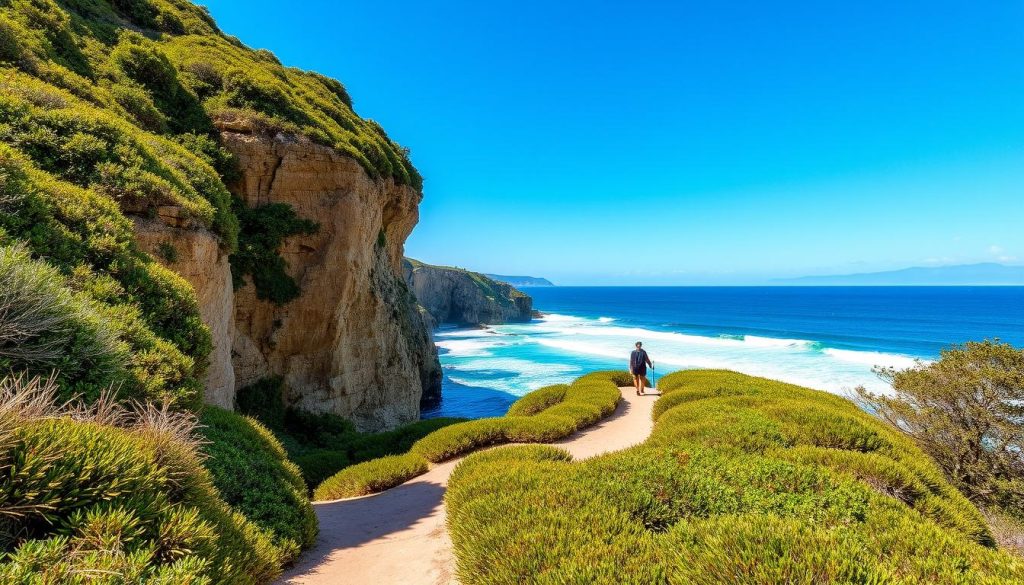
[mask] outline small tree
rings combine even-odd
[[[916,441],[919,446],[933,457],[949,477],[970,499],[983,506],[997,506],[1018,517],[1024,517],[1024,369],[1024,351],[996,340],[969,343],[942,352],[939,361],[899,371],[891,368],[876,368],[877,374],[892,385],[895,393],[878,395],[859,387],[856,391],[864,403],[879,416]]]

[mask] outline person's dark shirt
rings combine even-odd
[[[630,365],[632,370],[636,370],[646,365],[650,365],[650,360],[645,350],[641,349],[636,349],[631,353],[630,360]]]

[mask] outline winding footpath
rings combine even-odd
[[[362,497],[314,504],[320,525],[318,542],[276,583],[292,585],[362,585],[419,584],[430,585],[455,583],[455,561],[445,521],[446,513],[443,498],[449,476],[461,457],[433,467],[425,474],[384,492]],[[599,423],[553,444],[566,449],[577,460],[630,447],[646,440],[653,427],[651,417],[656,395],[636,396],[633,388],[621,388],[623,399],[613,414]]]

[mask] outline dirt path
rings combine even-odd
[[[320,536],[314,548],[304,554],[297,565],[287,572],[277,583],[295,585],[336,585],[443,584],[454,583],[454,561],[451,542],[445,524],[445,509],[443,498],[448,478],[460,459],[456,459],[434,467],[427,473],[385,492],[359,498],[317,503],[315,508],[320,524]],[[632,388],[623,388],[623,400],[611,416],[594,426],[555,443],[569,451],[576,460],[632,446],[646,440],[652,429],[651,412],[657,395],[637,396]]]

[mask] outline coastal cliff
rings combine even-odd
[[[279,135],[271,139],[258,135],[227,131],[221,133],[223,144],[238,157],[242,178],[229,189],[251,207],[275,203],[288,203],[298,216],[318,222],[317,233],[288,238],[279,252],[303,293],[282,306],[257,298],[255,287],[241,286],[235,296],[234,368],[237,388],[269,375],[283,376],[288,393],[287,402],[308,411],[337,413],[352,419],[361,430],[379,430],[418,418],[421,396],[439,394],[440,372],[436,352],[426,326],[402,278],[403,244],[418,220],[419,190],[387,179],[371,180],[356,161],[325,146]]]
[[[429,334],[430,321],[419,309],[402,276],[403,244],[418,220],[419,190],[387,179],[371,179],[355,159],[305,139],[288,135],[265,136],[236,126],[221,132],[221,143],[238,159],[239,177],[228,189],[250,208],[286,203],[299,217],[317,222],[315,233],[287,237],[278,252],[301,292],[293,300],[280,304],[259,297],[249,277],[233,292],[227,256],[217,248],[216,239],[206,230],[174,225],[170,220],[135,220],[139,246],[158,258],[171,247],[175,260],[162,262],[188,280],[197,291],[203,319],[212,332],[213,346],[205,381],[207,402],[231,409],[236,390],[268,376],[281,376],[286,389],[285,402],[308,411],[335,413],[352,420],[360,430],[381,430],[417,419],[421,401],[429,403],[440,395],[441,374],[436,351]]]
[[[506,283],[493,280],[481,274],[457,268],[431,265],[407,258],[404,264],[405,279],[420,303],[429,314],[435,324],[479,325],[530,321],[532,314],[532,298]]]

